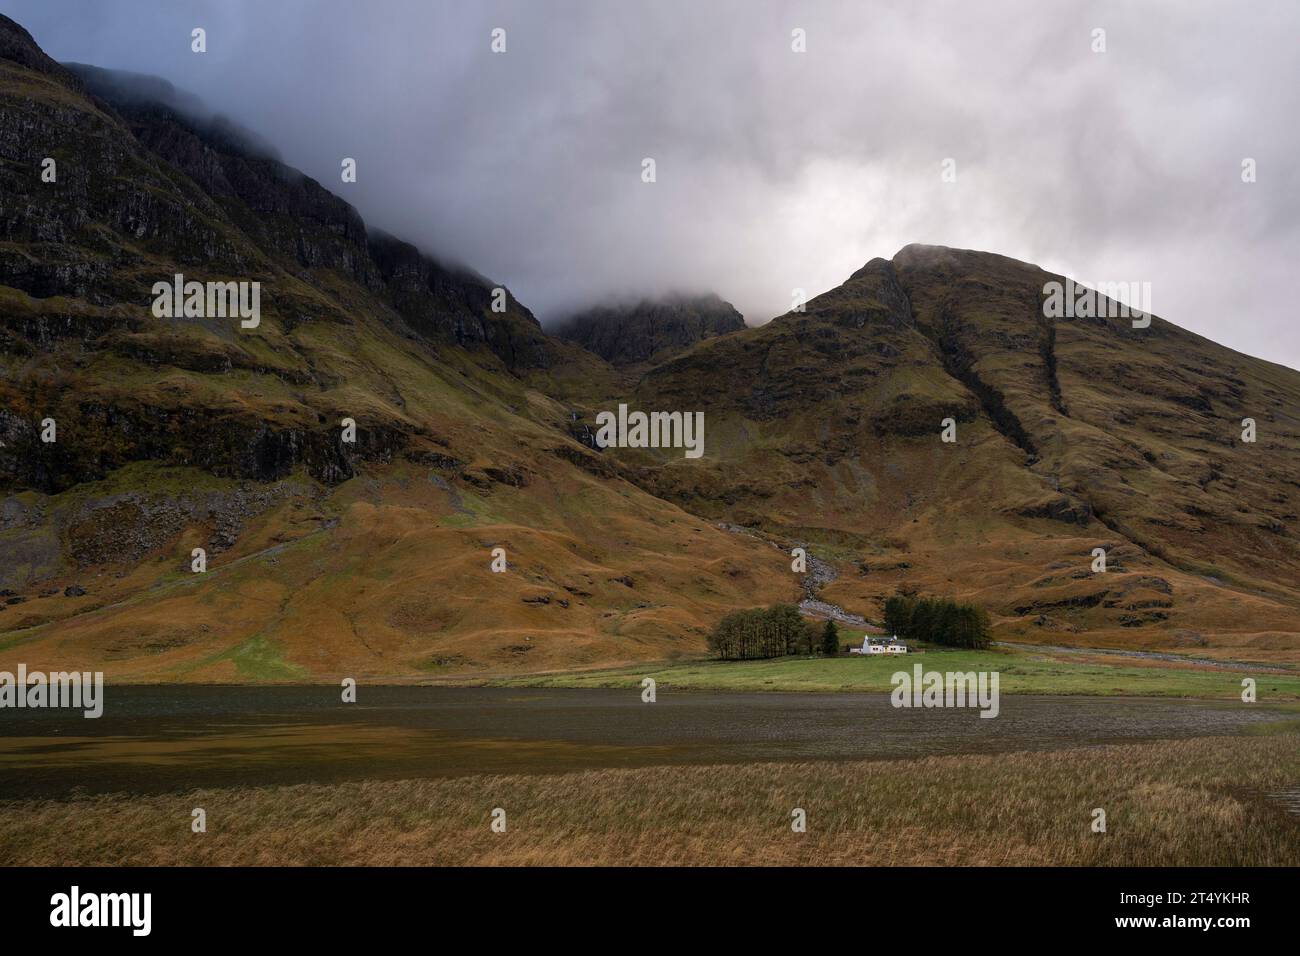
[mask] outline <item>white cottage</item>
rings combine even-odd
[[[850,648],[850,654],[874,655],[879,654],[905,654],[909,651],[906,645],[898,641],[897,636],[891,636],[886,640],[882,638],[873,638],[868,635],[864,637],[861,648]]]

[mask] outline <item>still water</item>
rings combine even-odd
[[[343,704],[338,686],[108,686],[103,717],[88,721],[72,710],[0,710],[0,798],[61,796],[74,792],[164,792],[214,786],[246,786],[495,773],[532,773],[656,764],[723,763],[825,759],[886,759],[924,755],[1046,749],[1111,742],[1241,733],[1250,724],[1283,716],[1262,706],[1188,700],[1003,695],[999,717],[981,720],[977,710],[892,708],[887,694],[712,693],[660,690],[656,704],[642,703],[639,689],[544,689],[360,686],[356,704]]]

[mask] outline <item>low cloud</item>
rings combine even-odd
[[[1156,313],[1232,347],[1300,368],[1300,330],[1292,315],[1289,281],[1300,252],[1300,183],[1295,169],[1300,109],[1300,6],[1260,3],[1230,11],[1216,3],[719,2],[431,4],[421,0],[367,4],[329,0],[194,3],[9,0],[0,4],[56,58],[159,75],[272,142],[282,156],[355,204],[369,223],[505,282],[546,321],[595,300],[676,290],[716,290],[756,324],[787,310],[795,286],[814,294],[838,284],[864,262],[914,241],[986,249],[1093,280],[1149,280]],[[338,181],[343,156],[358,159],[358,183]],[[190,53],[190,29],[207,29],[208,54]],[[1258,164],[1258,182],[1242,183],[1241,162],[1248,156]],[[507,53],[490,52],[490,31],[505,28]],[[807,53],[791,52],[791,30],[806,31]],[[644,157],[656,160],[657,183],[641,182]],[[956,160],[956,182],[941,181],[941,161]],[[1106,53],[1093,52],[1095,28],[1106,30]]]

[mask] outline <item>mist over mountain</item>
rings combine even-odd
[[[67,62],[60,64],[81,81],[87,92],[108,102],[120,111],[134,111],[165,110],[184,119],[191,127],[202,130],[207,139],[227,141],[229,147],[251,156],[279,161],[281,157],[275,146],[256,133],[209,109],[201,99],[176,87],[165,79],[153,75],[117,70],[109,70],[86,64]]]
[[[560,338],[578,344],[617,366],[665,358],[668,353],[678,351],[705,339],[746,328],[742,315],[715,294],[697,295],[676,294],[656,299],[607,304],[593,307],[561,320],[552,326],[551,332]]]
[[[1225,16],[1215,0],[1027,12],[1021,0],[887,4],[866,12],[856,0],[793,5],[777,0],[672,0],[629,7],[576,0],[544,4],[521,0],[452,4],[387,0],[382,18],[350,0],[316,0],[309,15],[296,3],[159,4],[150,0],[7,0],[3,9],[25,25],[54,58],[161,76],[275,142],[287,163],[341,193],[367,220],[441,260],[456,259],[508,285],[544,323],[628,290],[653,296],[677,289],[714,290],[757,325],[788,310],[796,287],[811,296],[835,287],[864,262],[915,241],[995,251],[1090,281],[1151,281],[1156,310],[1227,346],[1300,368],[1300,338],[1285,308],[1300,246],[1300,193],[1295,166],[1300,60],[1293,53],[1300,9],[1289,3],[1258,4],[1247,16]],[[358,159],[358,182],[339,183],[341,158]],[[190,52],[190,30],[208,29],[207,53]],[[641,162],[657,159],[657,182],[641,182]],[[490,50],[494,28],[507,30],[507,53]],[[1242,182],[1247,157],[1257,163],[1257,181]],[[806,53],[792,50],[793,30],[805,31]],[[1095,29],[1106,31],[1106,52],[1093,52]],[[940,178],[948,158],[955,162],[955,181]]]

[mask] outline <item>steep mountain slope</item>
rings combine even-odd
[[[206,123],[134,96],[84,68],[81,79],[46,58],[19,26],[0,19],[0,492],[0,667],[103,668],[114,677],[213,680],[416,674],[454,667],[538,667],[694,653],[717,615],[755,600],[792,597],[797,588],[781,556],[759,541],[741,541],[628,484],[565,432],[570,410],[529,385],[548,382],[552,364],[590,385],[615,376],[598,358],[547,337],[512,296],[505,314],[491,312],[491,282],[438,265],[401,241],[371,235],[353,209],[311,180],[258,152],[227,125]],[[178,273],[188,280],[261,282],[261,324],[246,329],[235,318],[154,318],[152,286]],[[506,549],[507,572],[489,569],[495,547]],[[207,572],[190,570],[195,547],[207,551]],[[356,421],[356,443],[343,441],[343,419]],[[56,180],[43,181],[44,159],[55,159]]]
[[[746,328],[742,317],[734,307],[714,294],[700,296],[671,295],[658,300],[643,300],[633,304],[599,306],[578,313],[557,325],[553,333],[561,339],[575,343],[617,366],[663,360],[699,341]]]
[[[621,451],[643,486],[700,514],[761,529],[782,542],[811,542],[852,568],[824,591],[824,597],[871,614],[898,586],[971,598],[994,609],[1004,638],[1124,645],[1175,645],[1288,657],[1300,644],[1300,373],[1225,349],[1155,317],[1147,329],[1133,329],[1131,319],[1046,319],[1043,285],[1056,278],[1031,265],[985,253],[909,245],[891,261],[873,260],[838,288],[763,327],[702,344],[648,372],[637,388],[641,407],[708,410],[707,454],[697,462],[650,451]],[[1242,442],[1242,419],[1257,420],[1258,442]],[[1107,572],[1092,572],[1093,548],[1107,549]],[[956,443],[941,442],[941,421],[957,421]]]

